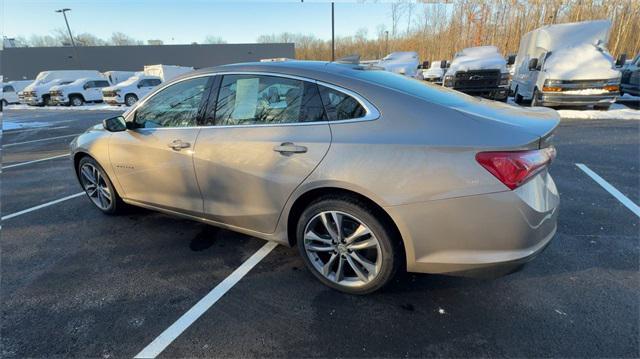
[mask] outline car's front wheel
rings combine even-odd
[[[130,107],[131,106],[132,106],[138,101],[138,97],[136,95],[132,94],[129,94],[125,96],[125,104]]]
[[[355,199],[328,197],[314,202],[305,209],[298,222],[297,231],[297,241],[300,253],[307,267],[321,282],[330,287],[351,294],[367,294],[379,289],[389,282],[395,273],[400,262],[400,250],[388,223],[373,208]]]
[[[107,214],[115,214],[123,207],[123,203],[119,197],[108,176],[101,166],[93,158],[86,156],[79,161],[77,171],[79,179],[84,191],[92,202],[98,209]]]

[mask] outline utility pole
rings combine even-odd
[[[388,42],[389,40],[389,32],[387,29],[385,32],[385,57],[388,53],[389,54]]]
[[[331,40],[332,46],[332,61],[335,61],[335,29],[334,10],[334,2],[332,2],[331,5],[331,12],[332,32],[332,42]]]
[[[61,9],[55,10],[55,12],[60,13],[62,13],[67,27],[72,45],[74,48],[76,47],[75,42],[72,35],[66,14],[67,11],[71,11],[72,10],[68,8],[65,8]]]

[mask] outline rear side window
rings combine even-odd
[[[3,92],[14,92],[14,88],[12,86],[8,85],[3,87]]]
[[[354,119],[362,118],[366,115],[366,111],[358,101],[352,97],[342,92],[320,85],[318,85],[322,100],[323,103],[330,121]]]
[[[325,121],[326,117],[316,84],[300,80],[275,76],[253,75],[225,75],[220,86],[215,112],[215,124],[220,126],[264,124],[299,123],[304,122]]]

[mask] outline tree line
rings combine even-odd
[[[392,51],[417,51],[422,59],[436,60],[452,58],[456,52],[467,47],[483,45],[496,45],[504,55],[517,52],[522,35],[543,25],[601,19],[611,19],[612,27],[608,48],[613,55],[625,53],[631,58],[640,51],[640,0],[453,0],[416,2],[405,0],[387,3],[390,26],[378,25],[373,33],[364,28],[349,36],[343,36],[335,38],[336,56],[340,57],[357,54],[363,59],[377,59]],[[300,59],[331,60],[331,40],[319,38],[311,34],[284,32],[286,33],[261,35],[255,40],[260,43],[281,42],[295,42],[296,57]],[[107,39],[101,39],[89,33],[75,34],[74,39],[77,46],[130,45],[141,45],[145,42],[116,31]],[[29,38],[19,37],[15,39],[18,46],[62,46],[69,45],[68,33],[63,29],[57,29],[50,35],[33,35]],[[210,35],[205,37],[203,43],[227,43],[222,37]],[[146,44],[161,45],[161,40],[148,40]]]

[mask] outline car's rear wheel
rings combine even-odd
[[[391,230],[385,225],[386,221],[378,215],[370,206],[353,199],[341,199],[328,197],[314,202],[305,209],[298,222],[297,233],[299,251],[307,267],[321,282],[330,287],[351,294],[367,294],[379,289],[389,282],[395,273],[400,262],[399,255],[400,251]]]
[[[609,105],[594,105],[594,109],[596,110],[603,111],[608,111],[610,109],[611,105],[612,104],[607,104]]]
[[[517,86],[514,92],[514,102],[517,104],[522,104],[524,102],[523,99],[522,94],[521,96],[518,92],[518,88]]]
[[[138,100],[138,98],[136,95],[132,94],[129,94],[125,96],[125,103],[127,106],[131,106],[135,104]]]
[[[531,107],[535,107],[540,106],[540,104],[538,98],[538,90],[536,87],[533,92],[533,95],[531,101]]]
[[[0,100],[0,109],[2,109],[8,105],[8,103],[5,99],[1,99],[3,100]]]
[[[114,214],[121,210],[123,204],[107,174],[99,164],[93,158],[86,156],[79,161],[77,171],[82,187],[89,198],[98,209],[107,214]]]

